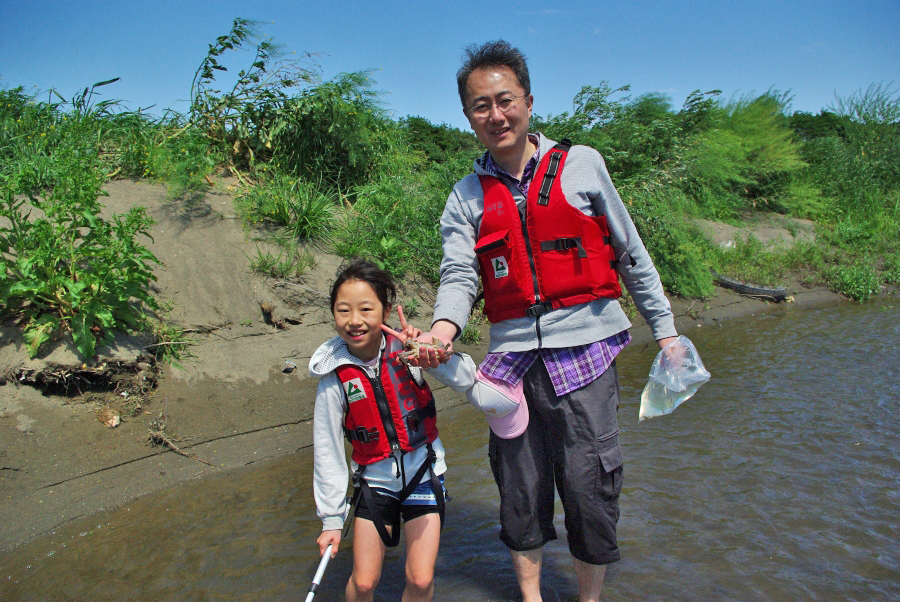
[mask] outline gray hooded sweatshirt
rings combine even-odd
[[[604,160],[595,149],[575,144],[570,150],[561,177],[562,190],[571,205],[588,215],[605,215],[615,244],[628,252],[635,262],[633,266],[618,266],[619,275],[656,340],[677,335],[672,312],[655,267],[606,169]],[[449,196],[440,223],[443,242],[443,258],[440,268],[440,284],[432,321],[447,320],[455,324],[461,333],[467,322],[479,283],[479,264],[474,250],[483,212],[483,192],[478,176],[487,173],[475,162],[475,172],[459,181]],[[532,349],[573,347],[600,341],[629,328],[631,324],[617,300],[604,298],[571,307],[554,310],[540,316],[510,319],[491,325],[489,352],[527,351]],[[556,143],[539,134],[539,161]],[[511,191],[519,206],[525,203],[525,197],[512,185]]]

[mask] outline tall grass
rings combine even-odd
[[[333,226],[334,217],[339,208],[340,197],[337,191],[320,182],[316,183],[275,170],[258,170],[259,179],[256,185],[240,192],[236,197],[236,206],[244,218],[253,223],[274,226],[290,239],[310,242],[326,240]]]
[[[0,251],[4,262],[0,282],[4,311],[28,325],[35,351],[55,331],[72,330],[85,354],[94,350],[90,343],[116,327],[138,327],[127,307],[153,306],[147,291],[155,259],[139,244],[151,225],[141,210],[104,222],[97,217],[102,183],[109,177],[144,177],[165,182],[174,197],[190,197],[206,190],[205,176],[221,164],[236,170],[245,186],[235,203],[247,223],[268,233],[281,249],[247,258],[257,270],[279,277],[296,277],[311,261],[308,249],[315,247],[373,259],[398,277],[421,276],[436,284],[441,254],[439,219],[452,184],[468,173],[482,150],[472,134],[410,116],[395,122],[383,107],[370,71],[347,72],[323,83],[314,55],[290,61],[282,47],[260,34],[260,23],[236,18],[230,31],[211,44],[194,77],[189,114],[166,113],[161,117],[124,109],[117,100],[99,100],[115,81],[100,82],[67,98],[55,92],[39,98],[18,88],[0,90],[0,196],[4,213]],[[900,246],[900,97],[893,88],[879,83],[838,101],[818,115],[789,113],[790,95],[776,91],[724,101],[717,90],[693,92],[677,111],[665,95],[628,96],[628,86],[584,86],[573,100],[572,112],[533,120],[533,127],[556,139],[567,137],[600,150],[670,294],[703,298],[713,293],[711,268],[763,284],[778,285],[793,271],[806,283],[824,283],[852,298],[866,299],[887,283],[897,283]],[[729,250],[715,249],[691,225],[690,218],[702,217],[738,223],[749,214],[772,211],[817,220],[817,241],[773,252],[749,238]],[[250,50],[251,60],[229,87],[215,81],[225,69],[225,55],[238,49]]]

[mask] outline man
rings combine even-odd
[[[501,540],[508,546],[524,601],[540,600],[541,546],[557,537],[553,524],[554,484],[564,505],[566,528],[582,601],[598,600],[607,565],[620,559],[615,537],[622,472],[616,415],[619,397],[614,357],[631,339],[626,329],[631,325],[617,301],[620,276],[661,348],[677,336],[672,314],[657,272],[607,172],[602,157],[594,150],[584,146],[560,147],[540,134],[528,132],[533,103],[525,56],[503,40],[469,48],[457,78],[464,113],[486,152],[474,165],[475,172],[457,183],[448,199],[441,221],[444,254],[432,328],[421,340],[434,337],[448,343],[460,335],[475,301],[480,277],[485,296],[485,311],[491,321],[489,352],[479,371],[512,387],[522,383],[529,416],[527,429],[513,438],[491,431],[489,448],[490,462],[501,496]],[[422,365],[436,364],[435,356],[422,353]]]

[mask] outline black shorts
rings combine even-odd
[[[401,503],[396,492],[376,487],[371,487],[372,498],[375,505],[377,514],[385,526],[391,526],[396,529],[400,527],[400,521],[407,522],[430,513],[438,513],[439,509],[432,485],[431,480],[426,473],[422,480],[408,498]],[[371,513],[365,502],[365,496],[359,495],[356,510],[356,517],[374,521]],[[439,474],[438,478],[443,489],[444,476]],[[444,487],[444,500],[449,500]]]
[[[618,501],[622,485],[622,459],[616,415],[619,402],[619,391],[615,363],[599,378],[585,386],[560,397],[556,395],[543,361],[538,359],[525,375],[524,390],[530,414],[528,427],[521,436],[511,439],[502,439],[491,433],[489,445],[490,464],[501,496],[500,538],[511,550],[524,551],[538,548],[557,537],[554,525],[554,485],[563,504],[570,552],[577,559],[592,564],[607,564],[620,559],[616,536],[616,526],[619,516]]]

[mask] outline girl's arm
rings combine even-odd
[[[344,413],[343,396],[337,376],[333,372],[320,379],[315,402],[313,430],[314,440],[314,464],[313,487],[318,517],[323,521],[323,530],[341,530],[347,511],[347,492],[349,476],[344,445],[343,428]]]

